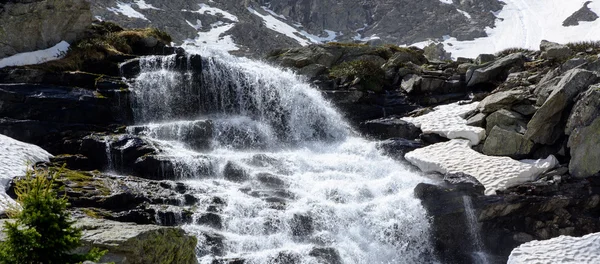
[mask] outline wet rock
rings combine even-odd
[[[290,225],[291,231],[293,236],[297,236],[300,237],[310,235],[314,230],[312,217],[309,215],[297,213],[296,214],[295,213],[289,223]]]
[[[377,148],[383,151],[384,154],[400,160],[404,160],[404,155],[409,152],[418,148],[424,147],[425,146],[422,142],[411,140],[404,139],[400,138],[393,138],[382,141],[377,144]]]
[[[284,180],[280,179],[280,176],[275,175],[268,173],[259,173],[256,175],[256,179],[262,184],[267,187],[272,188],[282,188],[286,186],[286,184]]]
[[[342,261],[337,250],[335,248],[331,248],[315,247],[309,253],[309,255],[314,257],[320,260],[324,263],[333,264],[342,264]]]
[[[422,133],[419,137],[421,141],[426,143],[428,144],[432,144],[449,141],[450,140],[446,138],[435,133]]]
[[[248,175],[246,171],[239,165],[230,161],[225,166],[223,173],[225,179],[230,181],[237,182],[242,182],[248,180]]]
[[[221,229],[223,226],[222,220],[220,215],[215,213],[210,213],[210,212],[201,215],[196,222],[197,224],[202,225],[206,225],[212,227],[216,229]]]
[[[224,252],[224,242],[225,238],[223,235],[213,232],[204,232],[198,235],[198,242],[200,246],[198,248],[197,255],[201,257],[207,255],[223,256]]]
[[[411,123],[406,122],[398,118],[392,118],[383,118],[374,120],[370,120],[365,122],[361,125],[361,131],[367,135],[378,139],[397,138],[414,139],[418,137],[421,132],[419,128],[415,126]]]

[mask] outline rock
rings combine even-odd
[[[516,112],[525,116],[530,116],[534,114],[539,109],[534,106],[530,104],[521,104],[517,105],[514,105],[511,109]]]
[[[392,118],[384,118],[372,120],[365,122],[361,125],[361,131],[367,135],[378,139],[399,138],[410,139],[414,139],[418,137],[421,132],[420,129],[413,124],[402,120],[398,118]]]
[[[227,180],[235,182],[242,182],[247,180],[248,178],[247,172],[239,165],[230,161],[225,166],[223,173],[224,178]]]
[[[564,20],[562,25],[566,27],[571,26],[575,26],[579,25],[579,22],[586,21],[594,21],[599,18],[599,16],[587,6],[592,2],[588,1],[584,3],[583,7]]]
[[[478,65],[487,64],[485,63],[491,62],[495,60],[496,60],[496,56],[492,54],[481,54],[475,59],[475,63]]]
[[[45,49],[55,45],[63,40],[72,43],[82,37],[85,30],[92,22],[92,15],[89,2],[84,0],[46,0],[26,1],[8,0],[1,3],[3,12],[0,15],[0,37],[3,41],[0,44],[0,59],[14,54],[31,51]]]
[[[569,135],[577,128],[582,127],[589,126],[593,120],[600,116],[600,85],[591,85],[588,90],[581,94],[581,97],[576,103],[571,111],[565,130],[565,134]]]
[[[450,60],[452,59],[451,54],[444,49],[444,44],[442,43],[432,43],[424,47],[424,53],[425,57],[429,60],[446,61]]]
[[[383,151],[384,154],[400,160],[404,160],[404,155],[409,152],[416,149],[425,146],[422,142],[418,141],[410,140],[399,138],[395,138],[389,139],[377,143],[377,148]]]
[[[522,67],[525,61],[525,56],[521,53],[515,53],[486,64],[479,66],[474,66],[470,68],[466,74],[467,86],[473,86],[475,85],[493,82],[505,79],[508,75],[509,70],[514,67]]]
[[[339,254],[337,250],[334,248],[314,247],[309,253],[309,255],[321,260],[323,263],[334,264],[341,264],[343,263]]]
[[[582,178],[594,175],[600,172],[600,149],[597,147],[600,146],[600,118],[596,118],[589,126],[582,127],[574,129],[574,130],[569,138],[568,145],[570,149],[571,159],[569,166],[569,171],[573,176]]]
[[[141,225],[89,218],[81,218],[76,221],[75,225],[83,229],[82,239],[83,245],[75,251],[80,252],[85,252],[94,247],[101,249],[107,249],[108,253],[101,258],[100,262],[110,262],[126,264],[131,263],[197,263],[195,251],[197,239],[180,228],[170,227],[164,227],[153,225]]]
[[[260,183],[266,187],[271,188],[282,188],[286,186],[286,185],[285,181],[280,178],[280,176],[275,175],[268,173],[257,173],[256,178]]]
[[[420,91],[421,81],[422,80],[421,76],[414,74],[405,75],[402,81],[401,86],[401,87],[406,93],[410,94],[414,94],[419,92]]]
[[[488,135],[494,127],[498,126],[504,129],[511,130],[522,134],[525,133],[527,124],[522,116],[518,113],[505,109],[501,109],[487,116],[486,121],[486,131]]]
[[[551,42],[544,40],[541,41],[540,47],[541,53],[542,51],[541,57],[546,59],[553,60],[560,60],[565,59],[571,56],[573,53],[571,49],[565,45],[561,45],[557,43]]]
[[[563,132],[559,127],[565,109],[571,104],[573,99],[581,92],[588,88],[588,86],[597,80],[598,76],[594,73],[589,71],[578,69],[573,69],[566,73],[549,97],[531,119],[527,126],[527,131],[525,137],[537,143],[550,145],[554,143]]]
[[[496,156],[508,156],[517,159],[528,156],[532,151],[535,144],[531,141],[526,139],[523,134],[518,133],[511,129],[507,129],[501,126],[494,126],[490,133],[488,135],[483,147],[483,152],[485,155]]]
[[[294,214],[290,222],[290,227],[293,235],[296,236],[306,236],[311,234],[314,230],[312,217],[309,215],[297,213],[295,214]]]
[[[508,91],[505,91],[492,94],[488,96],[481,101],[477,107],[482,113],[491,113],[496,111],[500,109],[508,109],[512,106],[518,103],[525,101],[527,97],[527,93],[525,91],[517,90],[512,90]]]
[[[446,142],[450,140],[449,139],[436,133],[423,133],[419,135],[419,139],[424,142],[428,144],[434,144],[442,142]]]
[[[467,124],[468,126],[485,127],[486,115],[487,114],[481,113],[477,113],[477,114],[471,117],[467,120]]]
[[[428,62],[425,57],[421,52],[413,50],[407,48],[393,54],[388,60],[381,68],[400,68],[409,62],[418,65],[422,65]]]

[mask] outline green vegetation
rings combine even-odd
[[[88,189],[85,192],[91,192],[90,188],[94,188],[97,192],[96,195],[101,195],[106,196],[111,194],[110,189],[104,185],[103,181],[94,178],[92,172],[85,172],[70,170],[62,168],[54,167],[50,167],[48,170],[52,173],[57,175],[56,182],[62,185],[68,185],[71,190],[77,192],[84,192],[84,191],[84,187]]]
[[[87,36],[76,42],[71,45],[65,57],[61,59],[37,65],[30,66],[30,67],[53,71],[68,71],[83,70],[85,64],[92,63],[104,60],[109,56],[124,55],[135,53],[136,47],[140,46],[140,42],[149,37],[154,37],[159,41],[165,43],[171,43],[172,38],[165,32],[155,28],[133,29],[124,29],[114,23],[106,22],[92,25],[88,31]]]
[[[567,46],[576,53],[583,52],[600,52],[600,41],[581,41],[579,42],[575,42],[567,43],[566,46]]]
[[[16,181],[15,191],[20,208],[11,210],[10,215],[17,220],[13,222],[5,222],[4,229],[8,240],[0,245],[0,263],[9,264],[50,264],[77,263],[88,260],[97,261],[107,252],[93,249],[86,254],[70,254],[73,250],[80,246],[81,230],[73,227],[74,221],[70,219],[67,209],[69,205],[66,197],[58,197],[55,188],[55,181],[61,170],[53,172],[41,170],[28,171],[25,178]]]
[[[383,85],[383,81],[385,78],[385,73],[378,64],[372,61],[366,60],[355,60],[353,61],[345,62],[335,66],[330,69],[329,73],[330,77],[334,78],[343,79],[348,79],[350,80],[358,78],[360,79],[360,82],[364,89],[369,90],[376,91],[380,91]]]
[[[498,52],[495,55],[498,57],[503,57],[511,54],[520,52],[525,53],[534,52],[533,50],[522,48],[515,47],[513,48],[508,48]]]

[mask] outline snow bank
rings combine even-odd
[[[37,64],[57,59],[62,58],[67,51],[70,45],[66,41],[62,41],[51,48],[35,51],[16,54],[12,56],[0,59],[0,69],[8,66],[19,66]]]
[[[470,141],[471,145],[476,145],[485,138],[485,129],[478,127],[468,126],[466,120],[462,117],[469,112],[476,109],[479,102],[474,102],[469,104],[462,104],[456,103],[435,107],[433,112],[417,117],[405,117],[401,120],[412,123],[416,126],[421,128],[424,133],[434,133],[450,139],[462,138]]]
[[[125,3],[118,1],[117,2],[117,7],[115,8],[116,7],[106,8],[110,11],[118,15],[120,14],[131,18],[136,18],[149,21],[144,15],[136,10],[132,7],[132,3]],[[138,2],[140,3],[135,3],[139,5],[140,4],[144,4],[146,3]],[[140,5],[140,9],[144,9],[141,7]]]
[[[194,48],[195,46],[226,51],[232,51],[239,50],[239,48],[235,43],[231,35],[226,35],[226,32],[234,27],[235,23],[239,21],[238,17],[224,10],[204,4],[199,4],[200,9],[193,11],[184,9],[182,11],[214,16],[221,16],[229,22],[220,21],[213,23],[208,26],[208,31],[201,31],[204,27],[199,19],[195,24],[186,20],[186,21],[190,26],[199,31],[196,39],[191,39],[185,40],[182,46],[190,48]]]
[[[439,143],[415,150],[405,155],[405,159],[425,172],[454,173],[464,173],[475,177],[485,188],[485,194],[489,195],[493,194],[498,190],[529,181],[535,180],[537,176],[555,167],[558,163],[555,157],[551,155],[546,159],[522,162],[506,157],[486,156],[470,148],[469,141],[460,139],[455,139],[448,142]]]
[[[542,241],[532,241],[521,245],[513,250],[510,255],[507,264],[517,264],[532,263],[541,264],[570,263],[574,264],[591,263],[598,263],[600,260],[600,233],[595,233],[580,237],[574,237],[564,236]]]
[[[447,51],[452,53],[453,57],[474,57],[483,53],[494,53],[507,48],[518,47],[533,49],[537,50],[542,39],[560,43],[600,39],[600,19],[592,22],[580,22],[578,26],[564,27],[561,23],[579,9],[589,0],[538,0],[534,1],[512,0],[503,0],[505,4],[502,10],[498,12],[495,27],[485,29],[489,37],[480,38],[470,41],[460,41],[452,37],[445,38],[443,42]],[[591,10],[600,15],[600,1],[592,1],[588,6]],[[428,41],[413,44],[422,48],[427,45]],[[452,2],[444,0],[441,2]]]
[[[0,188],[4,190],[8,182],[15,177],[24,175],[28,165],[31,164],[42,161],[48,161],[52,155],[38,146],[21,142],[6,136],[0,134]],[[0,209],[4,209],[6,205],[13,200],[5,194],[4,191],[0,191]]]

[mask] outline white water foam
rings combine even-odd
[[[216,259],[244,258],[249,263],[320,263],[319,249],[337,254],[341,263],[409,263],[432,262],[428,218],[419,201],[413,197],[413,189],[417,184],[426,180],[393,160],[382,155],[373,143],[357,137],[344,120],[318,92],[289,71],[283,71],[256,61],[219,54],[204,52],[201,86],[192,71],[174,72],[172,61],[151,57],[142,66],[143,72],[133,86],[135,116],[145,131],[145,136],[164,145],[162,156],[189,165],[201,157],[210,161],[211,173],[196,176],[186,182],[197,190],[201,200],[216,196],[225,201],[224,207],[218,212],[223,222],[223,229],[218,229],[205,225],[186,225],[185,229],[196,234],[199,239],[199,262],[211,263]],[[181,140],[186,128],[202,120],[210,120],[214,125],[212,149],[198,152],[190,149]],[[245,181],[231,181],[226,179],[225,167],[235,164],[244,171]],[[222,237],[224,248],[219,254],[207,251],[214,242],[206,238],[206,233],[217,233]],[[201,202],[195,212],[195,218],[210,210]],[[253,146],[240,146],[236,142],[253,141],[266,143]],[[172,121],[185,118],[190,121]]]

